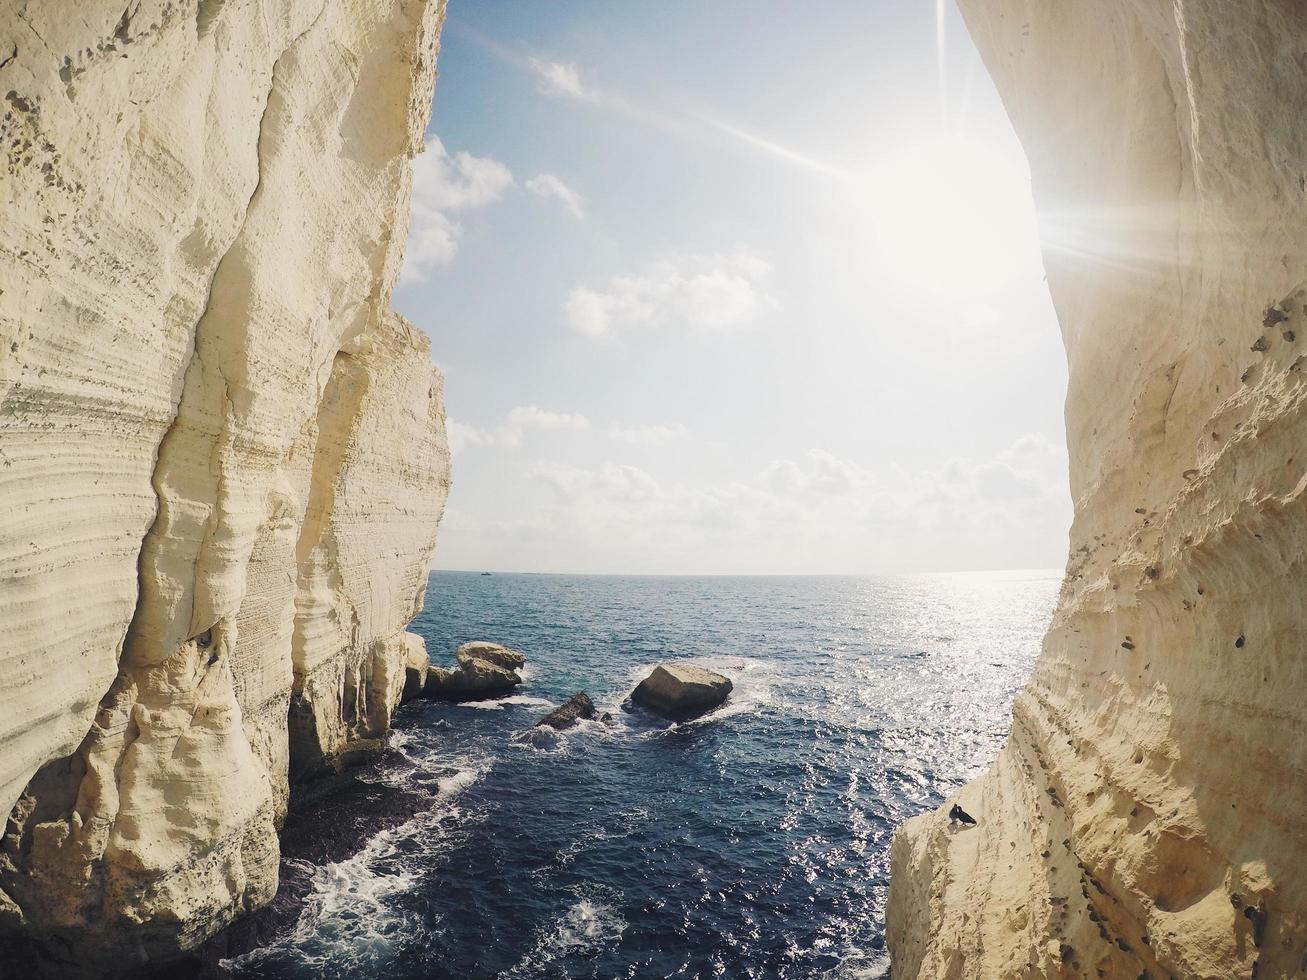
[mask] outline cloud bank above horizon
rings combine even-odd
[[[415,160],[409,249],[395,303],[430,335],[445,377],[455,484],[434,565],[445,568],[591,572],[845,572],[1045,567],[1063,564],[1071,512],[1060,410],[1066,369],[1042,273],[1024,159],[973,49],[957,40],[940,49],[933,13],[839,1],[788,31],[764,17],[733,19],[743,0],[712,8],[671,0],[662,15],[582,2],[574,12],[511,17],[497,4],[459,12],[446,34],[440,90],[425,152]],[[922,57],[941,58],[940,88],[902,89],[903,77],[919,77]],[[738,31],[739,50],[711,48],[713,29]],[[826,57],[777,58],[795,50],[795,30]]]

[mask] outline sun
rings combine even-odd
[[[955,136],[939,136],[891,151],[874,162],[865,185],[864,202],[873,236],[879,271],[904,285],[917,289],[950,288],[981,296],[996,293],[1020,277],[1040,273],[1037,224],[1025,161],[1018,153],[1004,154],[983,143]]]

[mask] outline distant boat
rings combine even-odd
[[[483,573],[479,573],[483,576],[489,576],[493,573],[486,571],[481,572]]]

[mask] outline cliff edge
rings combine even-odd
[[[980,822],[976,829],[950,826],[945,808],[905,823],[893,842],[889,930],[895,978],[1104,977],[1289,977],[1307,971],[1307,658],[1303,644],[1307,543],[1307,294],[1307,6],[1282,0],[1114,0],[1086,5],[1043,0],[961,0],[961,7],[1029,155],[1051,294],[1062,325],[1071,375],[1066,411],[1075,512],[1065,584],[1033,678],[1016,700],[1010,739],[993,767],[956,797]]]
[[[440,381],[423,335],[388,309],[406,238],[410,169],[428,119],[444,0],[83,0],[76,5],[6,0],[0,13],[0,483],[0,813],[9,815],[0,849],[0,936],[20,940],[56,976],[116,970],[180,954],[273,894],[290,774],[324,772],[377,743],[399,698],[407,652],[422,641],[404,630],[420,607],[449,477]]]

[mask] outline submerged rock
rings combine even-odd
[[[573,727],[581,720],[593,720],[596,716],[596,710],[594,704],[586,693],[580,692],[571,697],[560,706],[548,714],[537,723],[537,727],[548,726],[558,730],[562,730]]]
[[[485,660],[469,657],[460,661],[459,667],[453,670],[433,667],[428,670],[423,690],[423,696],[431,699],[456,702],[482,700],[508,695],[521,681],[520,676],[515,672]]]
[[[518,670],[525,665],[526,658],[522,653],[498,644],[485,641],[472,641],[461,645],[454,654],[460,664],[471,659],[479,659],[508,670]]]
[[[685,664],[659,664],[634,690],[631,697],[634,702],[669,717],[682,719],[696,716],[723,704],[733,687],[731,680],[723,675],[698,667]]]
[[[557,746],[560,741],[560,737],[557,730],[550,726],[537,725],[514,737],[514,742],[530,746],[537,749],[549,750]]]

